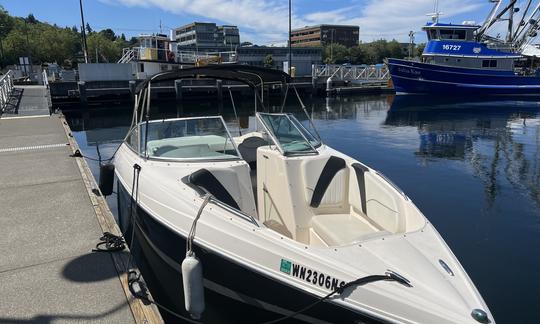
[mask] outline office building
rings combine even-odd
[[[291,45],[296,47],[297,46],[303,47],[310,46],[318,46],[320,47],[332,44],[340,44],[349,47],[357,46],[359,42],[359,26],[337,25],[317,25],[315,26],[307,26],[303,28],[292,30],[291,35]]]
[[[179,48],[186,48],[184,47],[201,49],[210,48],[217,48],[223,50],[227,49],[232,50],[239,46],[240,42],[239,29],[235,26],[226,25],[222,26],[218,26],[214,23],[193,22],[193,23],[176,28],[173,32],[174,39],[175,39]]]
[[[266,66],[267,67],[282,70],[284,69],[284,62],[288,62],[289,52],[288,47],[251,46],[248,47],[239,47],[237,50],[237,59],[238,63],[251,65],[254,66],[265,67],[265,62],[267,56],[272,56],[273,66]],[[321,64],[322,60],[322,48],[312,47],[294,47],[292,50],[292,66],[295,68],[296,76],[307,76],[312,74],[312,64]]]

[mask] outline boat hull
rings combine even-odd
[[[388,67],[397,94],[434,94],[450,96],[504,95],[540,95],[540,77],[534,76],[518,76],[509,71],[500,71],[453,67],[394,59],[388,59]]]
[[[202,263],[204,276],[206,310],[201,321],[211,323],[255,323],[273,320],[281,317],[288,313],[297,311],[317,301],[316,297],[295,288],[273,280],[237,263],[230,261],[215,253],[195,246],[195,253]],[[119,224],[122,224],[122,230],[130,234],[135,223],[133,239],[129,246],[135,245],[140,254],[136,260],[142,263],[143,270],[150,271],[150,275],[144,274],[145,278],[150,281],[152,288],[160,290],[156,297],[163,304],[184,316],[190,316],[185,312],[180,264],[185,256],[185,244],[186,238],[163,225],[141,208],[137,207],[134,218],[130,217],[131,198],[127,190],[118,181],[118,194]],[[332,303],[323,302],[298,316],[283,323],[381,323],[371,318]]]

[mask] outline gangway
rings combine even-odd
[[[350,81],[373,82],[387,82],[390,78],[387,66],[383,64],[373,65],[347,65],[328,64],[324,65],[314,65],[312,71],[312,78],[321,79],[325,81],[330,78],[334,81]]]

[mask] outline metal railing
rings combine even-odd
[[[386,65],[332,65],[313,65],[312,76],[318,78],[333,78],[334,80],[351,81],[355,80],[364,81],[387,81],[390,77],[388,69]]]
[[[43,69],[42,74],[42,79],[43,85],[47,88],[49,88],[49,82],[47,72],[45,69]]]
[[[236,51],[214,52],[181,51],[171,51],[167,49],[162,49],[142,47],[123,48],[122,56],[117,63],[128,63],[132,61],[158,61],[179,63],[194,64],[200,61],[235,62],[237,58]]]
[[[0,78],[0,111],[3,112],[6,106],[10,99],[11,94],[13,89],[13,73],[10,69],[7,73]]]

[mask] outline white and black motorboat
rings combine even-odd
[[[232,322],[258,323],[271,320],[315,323],[353,323],[376,322],[421,323],[495,323],[491,313],[466,272],[434,227],[403,192],[378,171],[322,143],[309,117],[301,122],[293,114],[268,112],[260,90],[273,83],[289,84],[289,75],[279,71],[241,65],[216,65],[165,72],[148,79],[138,87],[132,127],[115,156],[114,163],[118,186],[120,221],[133,230],[134,236],[154,273],[154,278],[177,311],[208,323],[199,291],[225,309]],[[151,119],[151,85],[164,81],[199,78],[229,80],[245,83],[255,91],[258,130],[236,137],[232,137],[222,116],[212,116],[164,119]],[[196,256],[196,266],[187,270],[182,267],[184,258]],[[181,279],[191,269],[189,280]],[[196,278],[202,264],[202,278]]]

